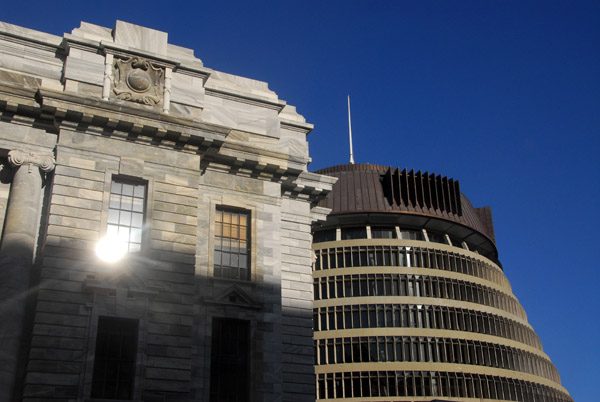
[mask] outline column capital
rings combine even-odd
[[[13,167],[18,167],[22,165],[36,165],[41,171],[45,172],[49,172],[53,170],[55,166],[55,160],[52,154],[30,152],[22,150],[17,149],[9,152],[8,157],[9,164]]]

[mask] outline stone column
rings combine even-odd
[[[23,327],[27,300],[31,292],[29,280],[39,228],[41,203],[42,181],[44,174],[53,170],[55,164],[53,155],[32,153],[19,150],[9,152],[8,160],[15,171],[11,186],[0,250],[0,402],[11,402],[16,376],[19,369],[20,346],[23,335]]]

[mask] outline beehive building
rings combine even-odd
[[[317,172],[339,178],[322,205],[333,210],[325,222],[314,225],[314,320],[316,356],[317,399],[321,401],[428,401],[437,400],[468,401],[526,401],[565,402],[573,400],[561,385],[558,372],[542,348],[540,340],[528,322],[525,312],[513,294],[498,258],[490,207],[474,208],[462,192],[458,181],[438,175],[367,164],[350,164],[327,168]]]

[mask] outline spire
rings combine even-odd
[[[353,152],[352,137],[351,121],[350,104],[350,99],[348,94],[348,116],[349,130],[349,134],[350,154],[350,164],[354,164]]]

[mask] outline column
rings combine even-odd
[[[42,188],[42,183],[45,173],[52,171],[55,163],[53,155],[34,153],[18,150],[9,151],[8,159],[14,171],[6,213],[4,229],[0,251],[0,402],[10,402],[19,366],[20,349],[27,301],[32,292],[29,283],[39,228]]]

